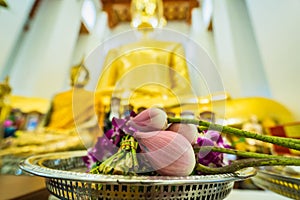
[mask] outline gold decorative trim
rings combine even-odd
[[[189,25],[191,22],[191,13],[193,9],[200,6],[198,1],[196,0],[163,0],[164,12],[164,17],[168,20],[183,20],[187,22]],[[130,5],[131,0],[100,0],[103,6],[103,10],[107,12],[108,16],[108,24],[110,28],[111,28],[115,27],[118,23],[123,22],[130,22],[131,20]]]

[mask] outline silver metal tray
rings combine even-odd
[[[300,178],[295,177],[284,174],[277,170],[276,171],[274,167],[264,167],[259,170],[256,176],[252,177],[252,180],[254,184],[261,188],[272,191],[281,195],[294,199],[300,199]]]
[[[87,151],[71,151],[73,152],[54,153],[32,156],[28,158],[20,163],[20,168],[29,173],[45,178],[46,186],[50,193],[61,199],[150,199],[192,199],[196,200],[209,199],[214,200],[223,199],[229,194],[233,187],[234,181],[238,181],[246,179],[256,174],[256,170],[252,168],[248,168],[234,173],[215,175],[196,175],[183,177],[161,176],[132,176],[88,174],[81,157],[86,155]]]

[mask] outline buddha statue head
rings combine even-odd
[[[84,59],[82,59],[82,60],[79,64],[72,67],[70,73],[71,85],[72,87],[83,88],[88,82],[90,78],[89,72],[87,68],[85,67],[84,63]]]
[[[131,23],[132,27],[140,29],[148,29],[159,28],[163,27],[166,23],[166,21],[163,15],[163,5],[162,0],[132,0],[131,3],[131,16],[132,20]]]

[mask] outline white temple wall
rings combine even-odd
[[[0,81],[8,74],[9,68],[11,68],[9,60],[11,55],[15,49],[15,47],[20,36],[22,34],[24,25],[27,20],[30,10],[35,0],[29,0],[15,1],[11,0],[7,1],[9,5],[9,9],[1,8],[0,9],[0,65]]]
[[[299,54],[300,50],[300,0],[246,0],[247,6],[258,46],[259,47],[259,51],[268,81],[270,90],[273,98],[282,103],[295,113],[298,120],[300,120],[300,103],[299,105],[300,94],[299,89],[300,81],[299,77],[300,73],[300,58]]]
[[[72,59],[73,50],[77,40],[80,26],[81,8],[82,1],[64,0],[65,1],[56,0],[51,1],[42,1],[36,15],[30,24],[29,30],[24,33],[22,43],[18,52],[13,61],[10,72],[11,81],[10,82],[13,89],[13,95],[34,96],[46,98],[50,98],[56,93],[67,88],[69,83],[69,71]]]

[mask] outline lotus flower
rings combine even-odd
[[[184,136],[191,144],[195,144],[197,140],[198,136],[198,130],[196,125],[192,124],[172,123],[167,129],[167,130],[171,131],[176,132]]]
[[[166,128],[167,124],[167,117],[166,113],[162,110],[158,108],[150,108],[143,111],[139,114],[130,120],[128,122],[129,126],[130,126],[139,131],[145,132],[162,130]]]
[[[195,158],[194,152],[192,146],[188,140],[183,136],[175,132],[169,131],[154,131],[152,132],[135,132],[133,136],[137,139],[142,150],[143,154],[151,164],[154,170],[156,170],[160,175],[179,176],[187,176],[192,173],[196,163]]]

